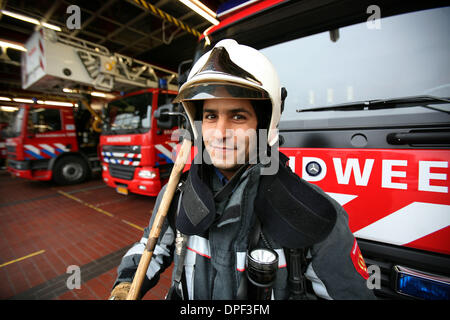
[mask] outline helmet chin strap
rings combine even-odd
[[[285,100],[287,96],[287,89],[284,87],[282,87],[281,90],[281,98],[280,113],[280,117],[284,110],[284,106]],[[271,132],[272,130],[269,126],[268,140],[270,146],[272,146],[278,141],[280,136],[277,133],[274,137]]]
[[[284,87],[282,87],[281,90],[281,111],[280,113],[282,114],[284,110],[284,106],[285,100],[287,96],[287,89]]]

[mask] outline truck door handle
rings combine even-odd
[[[391,133],[387,135],[387,142],[394,145],[413,144],[450,144],[450,131],[448,132],[420,132],[398,133]]]

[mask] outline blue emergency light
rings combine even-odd
[[[166,79],[159,79],[159,88],[163,89],[167,89],[168,88],[167,81]]]
[[[400,266],[395,266],[394,269],[396,275],[395,280],[395,289],[398,293],[412,297],[427,300],[450,300],[450,278],[442,276],[431,274]]]

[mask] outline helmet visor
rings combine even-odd
[[[173,102],[175,103],[185,101],[215,99],[246,99],[257,100],[270,99],[269,94],[265,90],[252,88],[232,83],[209,83],[197,83],[181,90]]]

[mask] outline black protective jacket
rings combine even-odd
[[[246,277],[246,257],[254,227],[259,220],[262,233],[258,246],[269,246],[278,253],[279,261],[272,299],[288,299],[291,293],[288,279],[290,265],[289,248],[302,248],[306,254],[303,269],[310,291],[317,297],[325,299],[375,299],[374,293],[367,286],[368,274],[356,241],[348,226],[348,215],[340,205],[319,188],[301,179],[284,165],[287,157],[280,153],[280,171],[275,175],[266,178],[260,174],[260,165],[250,166],[239,177],[228,182],[234,185],[222,194],[224,187],[217,176],[201,166],[192,166],[183,187],[176,194],[153,254],[142,289],[142,295],[156,284],[160,274],[174,261],[174,275],[177,269],[179,257],[174,254],[176,230],[188,235],[184,264],[182,285],[188,299],[234,299],[243,298],[241,289]],[[121,282],[131,282],[146,244],[153,221],[153,216],[141,239],[124,256],[118,269],[118,275],[115,285]],[[166,187],[158,195],[153,212],[156,213]]]

